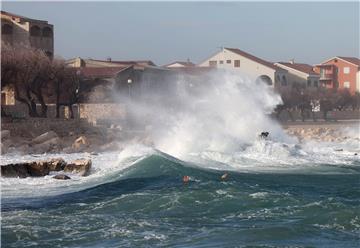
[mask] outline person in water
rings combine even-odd
[[[228,175],[228,173],[226,173],[222,175],[220,179],[223,181],[225,181],[227,179]]]
[[[188,183],[190,179],[190,177],[186,175],[184,176],[183,177],[183,181],[184,183]]]

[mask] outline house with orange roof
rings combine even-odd
[[[347,89],[351,94],[355,94],[356,92],[360,92],[360,59],[355,57],[350,57],[336,56],[325,61],[315,66],[315,70],[320,73],[320,82],[324,87],[332,89],[336,89],[342,90]]]

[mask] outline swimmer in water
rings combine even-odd
[[[183,175],[183,181],[184,183],[188,183],[190,179],[190,177],[185,175],[184,177]]]
[[[228,175],[228,173],[226,173],[222,175],[220,179],[224,181],[225,180],[227,179]]]

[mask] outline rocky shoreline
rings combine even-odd
[[[285,124],[283,125],[285,132],[289,135],[294,136],[298,138],[300,142],[304,142],[312,140],[322,142],[342,142],[351,139],[360,141],[360,126],[358,120],[353,122],[329,123],[318,123],[314,122],[306,124],[307,123]]]
[[[12,137],[10,131],[6,130],[1,130],[1,154],[9,153],[24,154],[65,153],[79,153],[84,152],[95,154],[98,152],[116,150],[121,150],[124,143],[142,143],[151,145],[148,139],[144,138],[144,134],[139,134],[130,140],[128,139],[122,139],[122,143],[114,140],[108,143],[98,135],[70,135],[67,137],[61,137],[53,131],[49,131],[31,139],[30,138]],[[1,177],[17,177],[21,178],[32,177],[41,177],[54,174],[53,178],[64,180],[71,179],[71,175],[85,176],[89,175],[92,162],[88,159],[80,159],[67,163],[61,158],[39,161],[33,161],[11,164],[1,165]],[[359,122],[347,122],[345,123],[287,123],[283,124],[284,129],[287,134],[298,138],[301,143],[309,141],[328,142],[343,142],[347,140],[353,140],[360,142],[360,129]]]
[[[121,150],[125,144],[134,143],[142,143],[146,145],[151,145],[151,141],[146,136],[144,132],[128,132],[120,131],[111,135],[105,135],[101,133],[81,133],[75,134],[71,132],[67,135],[61,136],[53,131],[49,131],[32,138],[26,136],[24,137],[14,136],[7,130],[1,130],[1,154],[17,154],[21,155],[32,154],[57,153],[79,153],[83,152],[94,153],[109,151]],[[294,123],[282,123],[283,127],[286,133],[290,135],[298,138],[300,142],[311,140],[326,142],[341,142],[350,139],[360,139],[359,135],[360,131],[359,121],[353,121],[351,122],[320,122],[304,123],[300,122]],[[347,132],[348,129],[353,129],[352,133]],[[357,132],[355,132],[357,126]]]
[[[61,174],[57,174],[52,178],[65,180],[70,179],[69,174],[75,174],[79,176],[85,176],[89,175],[92,163],[91,159],[80,159],[67,163],[64,159],[60,158],[47,160],[37,161],[33,161],[1,165],[1,177],[13,177],[17,178],[36,177],[43,177],[48,175],[52,172],[61,172]]]

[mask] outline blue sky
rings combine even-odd
[[[55,26],[55,53],[65,58],[79,57],[104,59],[110,56],[113,60],[148,59],[160,65],[177,60],[185,60],[189,58],[196,63],[200,62],[219,50],[221,46],[238,48],[270,61],[287,61],[294,58],[298,62],[303,62],[313,64],[319,63],[332,56],[352,56],[359,57],[359,2],[321,2],[315,3],[307,2],[170,2],[2,2],[2,10],[26,16],[31,18],[47,20]]]

